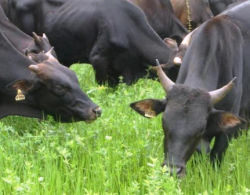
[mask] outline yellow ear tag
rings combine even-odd
[[[145,117],[152,118],[154,118],[156,116],[155,112],[150,109],[151,110],[146,110],[145,113]]]
[[[25,100],[25,95],[23,95],[21,90],[19,88],[17,91],[17,96],[16,94],[15,100],[18,101]]]

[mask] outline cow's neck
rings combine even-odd
[[[154,31],[151,32],[156,34],[151,36],[143,35],[139,35],[142,36],[146,36],[142,38],[140,38],[140,41],[136,41],[135,46],[133,47],[137,47],[137,51],[139,51],[138,55],[142,57],[142,59],[143,59],[147,60],[145,62],[146,64],[155,65],[155,61],[157,58],[160,62],[161,63],[167,63],[170,56],[174,51],[167,46]],[[144,47],[143,44],[144,41],[146,41],[148,46],[149,45],[151,46],[149,47]]]
[[[182,64],[180,70],[178,77],[177,82],[194,88],[199,88],[209,90],[213,90],[217,89],[220,84],[218,83],[218,79],[222,73],[223,69],[219,66],[217,65],[221,62],[215,61],[219,58],[216,58],[216,48],[215,50],[211,49],[207,49],[209,50],[206,50],[206,55],[203,54],[204,51],[197,52],[197,51],[194,52],[190,50],[187,50]]]
[[[0,38],[1,46],[0,44],[1,53],[0,51],[1,67],[1,72],[0,81],[1,91],[6,89],[6,85],[7,85],[12,82],[19,79],[27,79],[32,78],[31,72],[28,67],[30,66],[28,65],[34,64],[34,62],[30,60],[23,54],[16,49],[15,48],[8,40],[4,34],[0,30]]]
[[[4,34],[19,51],[23,52],[24,49],[27,48],[32,40],[32,38],[27,35],[20,30],[5,18],[4,17],[0,19],[1,30],[3,30]]]

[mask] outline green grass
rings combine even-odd
[[[179,180],[164,173],[166,168],[160,168],[163,160],[163,134],[161,124],[161,116],[150,120],[142,117],[130,109],[129,103],[148,98],[164,98],[164,93],[160,85],[157,81],[142,79],[132,86],[120,84],[116,90],[110,89],[104,86],[99,86],[95,83],[94,76],[91,66],[87,65],[76,65],[71,68],[77,72],[81,86],[91,99],[101,107],[103,111],[102,117],[93,123],[89,124],[82,122],[71,124],[56,123],[52,120],[39,122],[39,120],[12,116],[0,121],[0,195],[79,195],[86,194],[90,195],[99,194],[139,195],[143,194],[156,195],[176,195],[180,194],[189,195],[240,195],[250,194],[250,138],[245,134],[236,140],[232,141],[226,154],[224,162],[220,169],[213,169],[210,165],[206,156],[193,156],[200,162],[195,162],[193,157],[189,162],[187,176],[183,179]]]

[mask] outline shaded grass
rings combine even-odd
[[[93,123],[89,124],[82,122],[67,124],[56,123],[51,120],[39,122],[38,120],[20,117],[7,117],[0,122],[0,194],[33,194],[50,195],[107,194],[186,194],[190,195],[199,194],[250,194],[250,161],[248,161],[250,144],[249,139],[245,134],[236,140],[232,141],[226,154],[224,163],[220,169],[211,167],[206,156],[196,156],[190,160],[187,167],[188,171],[186,178],[178,180],[165,174],[165,169],[160,166],[163,159],[163,136],[161,124],[161,116],[150,120],[142,117],[130,109],[129,103],[148,98],[164,98],[164,93],[160,85],[157,81],[142,79],[132,86],[120,84],[115,91],[104,86],[99,86],[95,83],[94,76],[91,66],[85,65],[76,65],[71,68],[76,71],[82,88],[89,97],[103,109],[102,117]]]

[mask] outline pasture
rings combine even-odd
[[[141,116],[132,110],[128,105],[132,102],[148,98],[163,98],[165,94],[161,86],[157,81],[142,79],[132,86],[120,84],[116,90],[111,89],[104,86],[98,86],[95,82],[92,67],[88,65],[75,65],[71,68],[76,71],[82,88],[92,100],[102,107],[103,115],[93,123],[89,124],[82,122],[67,124],[56,123],[51,120],[46,121],[12,116],[1,120],[0,125],[0,195],[84,195],[105,194],[134,195],[141,195],[145,194],[154,195],[221,195],[225,194],[240,195],[250,194],[250,138],[245,133],[239,138],[231,142],[223,163],[220,169],[216,167],[212,168],[206,155],[201,156],[195,155],[187,164],[187,176],[180,180],[165,173],[166,168],[161,166],[163,159],[163,133],[161,125],[161,116],[149,120]]]

